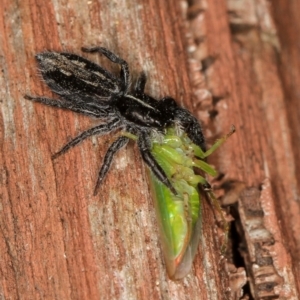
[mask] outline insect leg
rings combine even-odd
[[[102,124],[95,127],[87,130],[83,132],[68,143],[59,151],[52,156],[52,159],[55,159],[66,152],[71,148],[75,146],[87,138],[94,135],[102,135],[110,132],[111,131],[120,127],[120,121],[117,119],[113,119],[112,121],[106,124]]]
[[[107,49],[102,47],[89,47],[91,48],[82,47],[82,51],[90,53],[98,52],[104,55],[110,60],[113,62],[121,65],[121,69],[120,76],[123,82],[122,85],[122,92],[127,92],[129,88],[130,82],[130,77],[129,68],[127,62]]]
[[[99,118],[100,117],[107,117],[109,113],[106,108],[96,107],[91,105],[87,103],[76,103],[64,98],[57,99],[53,99],[44,97],[36,97],[28,95],[25,95],[24,98],[31,101],[41,103],[48,106],[51,106],[63,109],[67,109],[78,113]]]
[[[138,139],[138,146],[143,159],[148,166],[156,177],[159,180],[164,184],[176,195],[178,194],[173,186],[169,180],[163,169],[161,167],[157,162],[153,156],[150,151],[149,141],[145,133],[141,133],[141,134]]]
[[[129,140],[129,138],[124,136],[121,136],[111,144],[111,145],[106,153],[105,158],[104,156],[103,164],[100,170],[95,188],[94,193],[94,197],[98,192],[99,188],[105,177],[110,168],[115,153],[127,144]]]

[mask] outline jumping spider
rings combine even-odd
[[[114,63],[120,64],[120,78],[100,66],[80,56],[69,53],[45,52],[36,55],[42,77],[53,92],[59,95],[60,99],[51,99],[43,97],[36,97],[25,95],[25,99],[68,110],[101,119],[104,123],[83,132],[68,143],[58,152],[51,157],[55,159],[88,137],[95,135],[103,135],[115,130],[119,129],[137,136],[137,142],[139,150],[144,161],[159,180],[164,184],[176,195],[177,193],[164,171],[151,154],[151,133],[155,130],[163,133],[167,127],[179,124],[193,142],[205,151],[205,143],[201,127],[196,119],[189,111],[178,106],[174,99],[170,97],[164,97],[159,101],[144,93],[146,81],[146,75],[142,72],[136,82],[134,88],[130,90],[130,76],[127,62],[110,51],[102,47],[93,47],[89,48],[82,48],[82,51],[92,53],[97,52],[102,54]],[[128,143],[129,137],[120,135],[109,147],[103,161],[94,191],[96,196],[100,185],[103,181],[111,165],[115,153]]]

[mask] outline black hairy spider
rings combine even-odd
[[[201,127],[196,119],[189,111],[178,106],[173,98],[169,97],[163,98],[159,101],[144,93],[146,77],[143,71],[139,76],[133,89],[130,90],[130,76],[127,62],[105,48],[100,47],[82,48],[82,51],[90,53],[99,52],[115,63],[121,65],[120,78],[100,66],[80,56],[69,53],[46,52],[35,55],[43,78],[52,91],[59,95],[60,99],[51,99],[43,97],[33,97],[25,94],[25,99],[64,109],[68,109],[75,112],[101,119],[106,122],[83,132],[68,143],[58,152],[52,156],[52,160],[65,153],[71,148],[92,135],[102,135],[118,129],[128,132],[137,136],[137,142],[142,158],[157,178],[175,194],[177,193],[163,170],[151,154],[151,134],[153,130],[163,132],[166,127],[178,124],[187,134],[191,140],[205,151],[205,143]],[[105,156],[99,174],[94,192],[95,196],[101,184],[111,165],[114,154],[128,143],[129,138],[125,136],[119,136],[110,146]]]

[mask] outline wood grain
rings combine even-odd
[[[27,1],[3,0],[0,9],[0,58],[2,69],[0,96],[1,105],[0,124],[0,254],[0,294],[3,299],[240,299],[248,272],[252,295],[261,295],[256,290],[269,289],[269,295],[276,295],[281,299],[297,299],[300,287],[299,255],[300,251],[299,202],[299,179],[296,170],[298,164],[297,113],[297,89],[300,85],[298,76],[291,76],[291,70],[296,72],[299,60],[292,37],[291,26],[277,8],[265,0],[251,1],[229,1],[211,0],[190,2],[141,0],[112,1],[104,0],[78,1],[74,0],[52,1],[31,0]],[[193,112],[201,120],[209,144],[229,130],[232,123],[238,131],[210,160],[223,176],[215,184],[224,203],[233,203],[237,220],[242,212],[244,193],[252,188],[259,189],[268,183],[269,198],[272,218],[261,220],[267,222],[269,232],[276,237],[272,265],[276,266],[279,278],[273,286],[257,285],[251,271],[260,262],[245,258],[243,266],[235,261],[238,249],[228,251],[228,264],[220,252],[222,230],[217,226],[211,206],[204,201],[203,238],[191,274],[181,281],[173,282],[167,277],[160,247],[154,210],[145,172],[137,147],[132,142],[119,153],[97,197],[92,196],[99,168],[108,145],[115,139],[114,135],[88,140],[55,161],[51,161],[51,155],[60,149],[65,143],[85,129],[98,124],[96,120],[26,101],[23,94],[54,96],[40,79],[33,54],[47,50],[68,51],[81,55],[80,47],[100,45],[110,49],[128,61],[133,79],[143,70],[148,74],[147,93],[158,99],[169,94]],[[118,68],[99,55],[82,55],[116,72]],[[300,3],[295,0],[285,2],[281,0],[280,5],[287,10]],[[243,239],[246,253],[256,243],[250,239]],[[247,229],[242,217],[240,224],[241,240]],[[258,195],[256,201],[262,201],[263,212],[269,212],[263,205],[268,202]],[[290,276],[282,276],[283,270]],[[291,93],[293,106],[289,103]],[[299,25],[298,18],[293,24]],[[284,256],[284,263],[279,259]]]

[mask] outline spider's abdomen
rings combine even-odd
[[[84,100],[90,96],[94,98],[102,98],[108,97],[119,92],[121,85],[121,80],[111,73],[100,66],[84,58],[74,54],[67,53],[45,52],[36,55],[37,60],[38,60],[43,78],[51,89],[56,93],[71,100],[81,99]]]

